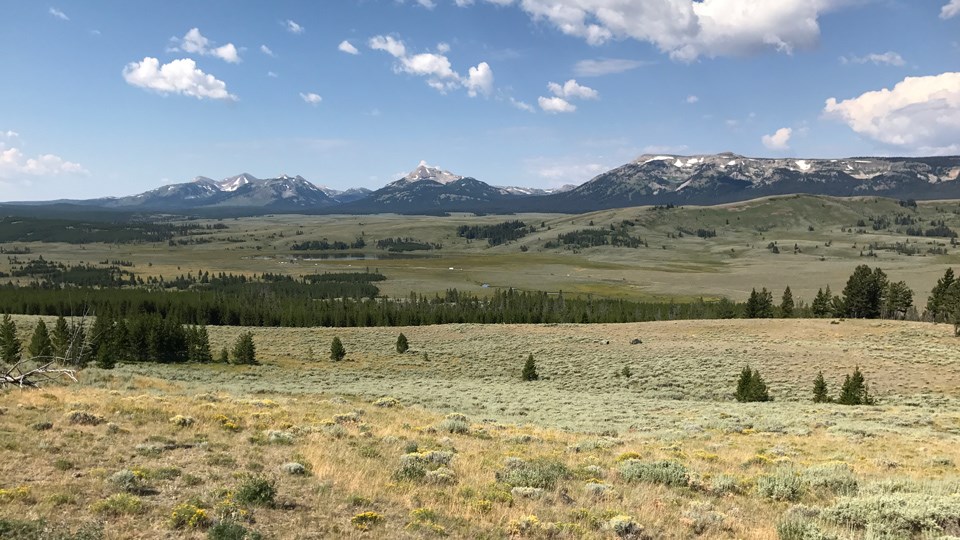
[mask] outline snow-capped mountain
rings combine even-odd
[[[421,161],[415,169],[405,176],[394,183],[410,183],[422,181],[430,181],[442,184],[448,184],[462,179],[463,177],[441,169],[437,167],[433,167],[427,164],[426,161]]]
[[[497,188],[505,191],[512,195],[523,196],[542,196],[565,192],[576,188],[578,186],[571,184],[566,184],[556,188],[541,188],[510,186],[496,186]]]
[[[731,153],[712,155],[645,155],[627,164],[602,174],[573,190],[546,198],[540,202],[551,203],[559,210],[574,207],[594,209],[651,204],[677,203],[688,204],[714,204],[746,200],[763,196],[801,193],[837,196],[876,196],[925,199],[960,197],[960,157],[901,158],[797,159],[771,159],[749,158]]]

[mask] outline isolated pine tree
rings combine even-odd
[[[255,346],[252,332],[245,332],[238,337],[235,343],[233,353],[233,361],[235,364],[248,365],[253,365],[257,364],[256,357]]]
[[[22,346],[17,336],[17,332],[16,325],[8,314],[5,314],[0,325],[0,361],[12,364],[19,362],[21,358],[21,354]]]
[[[823,375],[822,371],[819,371],[813,386],[813,401],[816,403],[826,403],[831,401],[828,392],[828,388]]]
[[[402,354],[406,352],[409,348],[408,340],[404,334],[400,333],[397,339],[396,344],[396,349],[397,353]]]
[[[346,350],[343,345],[339,337],[334,337],[332,341],[331,346],[330,359],[333,361],[339,361],[344,359],[346,355]]]
[[[737,385],[735,395],[738,402],[748,402],[750,394],[750,385],[752,378],[752,370],[749,366],[745,366],[741,372]]]
[[[869,394],[869,389],[864,377],[858,366],[857,366],[852,374],[846,376],[841,391],[838,403],[846,405],[870,405],[874,404],[874,400]]]
[[[762,402],[771,401],[766,383],[762,378],[759,371],[751,369],[750,366],[746,366],[741,372],[737,385],[735,396],[738,402]]]
[[[50,359],[54,354],[53,346],[46,326],[42,318],[37,324],[28,347],[28,352],[31,358],[39,358]]]
[[[537,371],[536,364],[534,358],[532,354],[530,354],[527,359],[524,365],[522,372],[521,377],[523,381],[534,381],[539,379],[539,375]]]
[[[795,305],[791,289],[788,285],[783,292],[780,307],[780,316],[783,318],[792,318],[794,314]]]

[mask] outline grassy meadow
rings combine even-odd
[[[127,363],[110,370],[85,368],[74,383],[0,391],[0,539],[171,538],[424,538],[868,540],[960,538],[960,343],[951,325],[881,320],[738,319],[585,325],[453,325],[389,328],[208,327],[213,356],[251,331],[260,365]],[[432,294],[455,288],[480,295],[504,287],[636,299],[746,298],[752,288],[791,289],[809,304],[818,288],[828,285],[838,294],[855,266],[867,263],[910,285],[921,308],[938,277],[960,260],[948,238],[912,237],[872,222],[909,214],[916,223],[960,227],[957,202],[921,202],[915,210],[888,200],[789,196],[707,208],[621,209],[582,215],[472,216],[273,216],[222,220],[227,228],[153,244],[15,243],[4,248],[29,248],[31,253],[0,257],[0,273],[35,257],[66,263],[130,262],[125,268],[144,278],[206,272],[306,274],[371,268],[388,277],[377,285],[385,295]],[[631,236],[646,239],[647,247],[547,248],[560,233],[622,225],[627,219]],[[869,407],[811,403],[813,379],[822,370],[832,395],[859,365],[877,402]],[[494,224],[517,218],[540,230],[515,242],[493,247],[456,236],[458,225]],[[745,364],[761,371],[774,402],[736,403],[736,379]],[[290,249],[291,243],[324,239],[352,242],[361,236],[367,244],[344,259]],[[375,248],[375,240],[398,237],[442,244],[442,249],[392,255]],[[540,378],[526,383],[519,375],[529,354],[535,358]],[[27,342],[38,317],[14,316],[21,338]],[[329,360],[332,338],[340,337],[348,354],[339,363]],[[401,331],[411,347],[401,355],[393,347]],[[918,250],[913,256],[885,248],[899,244]],[[715,230],[709,239],[681,231]]]

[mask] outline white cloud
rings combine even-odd
[[[172,51],[179,51],[207,56],[211,56],[219,58],[229,63],[238,63],[241,61],[237,49],[231,42],[219,47],[213,47],[209,39],[202,35],[198,28],[192,28],[187,32],[183,38],[171,38],[171,42],[175,45],[169,49]]]
[[[527,112],[534,113],[535,111],[533,106],[525,102],[516,99],[510,96],[509,100],[510,104],[516,108]]]
[[[462,87],[466,89],[470,98],[481,94],[488,97],[492,92],[494,78],[492,70],[487,62],[482,62],[475,67],[469,68],[467,76],[463,77],[454,70],[448,57],[441,53],[424,53],[408,55],[406,46],[402,41],[391,36],[378,35],[368,39],[368,46],[372,49],[386,52],[398,60],[394,69],[399,73],[405,73],[425,77],[429,86],[443,93]]]
[[[436,3],[432,0],[417,0],[417,3],[421,6],[428,9],[432,9],[436,7]]]
[[[295,34],[301,34],[305,31],[304,27],[292,20],[288,19],[283,23],[288,32]]]
[[[575,79],[570,79],[562,85],[552,82],[548,83],[548,88],[555,96],[566,99],[571,99],[575,98],[584,99],[598,99],[599,93],[594,89],[578,84]]]
[[[538,98],[538,104],[543,111],[554,114],[576,112],[577,107],[571,103],[560,97],[552,97],[548,98],[542,96]]]
[[[406,49],[404,43],[390,36],[379,36],[379,35],[369,39],[368,46],[374,50],[381,50],[387,52],[396,58],[400,58],[406,56]]]
[[[48,12],[50,15],[65,21],[70,21],[69,17],[62,11],[54,7],[49,7]]]
[[[683,154],[689,151],[689,147],[686,145],[648,145],[642,149],[643,154],[655,154],[660,155],[664,154],[671,155]]]
[[[271,57],[275,57],[275,54],[267,45],[263,44],[260,46],[260,50],[262,53]]]
[[[772,150],[784,150],[789,148],[789,144],[793,131],[791,128],[781,128],[771,135],[764,135],[761,140],[764,146]]]
[[[267,74],[268,77],[273,78],[278,78],[278,74],[277,73],[272,71],[268,71]]]
[[[447,43],[445,42],[441,42],[437,44],[436,48],[437,52],[441,54],[445,54],[449,52],[451,50],[451,46]]]
[[[884,53],[872,53],[861,57],[855,56],[848,57],[844,56],[840,56],[840,63],[845,64],[851,63],[858,64],[862,64],[871,63],[875,65],[887,65],[900,67],[906,65],[905,61],[899,53],[893,51],[889,51]]]
[[[857,97],[840,101],[835,98],[828,99],[824,108],[826,116],[843,121],[855,132],[881,143],[912,153],[941,154],[960,153],[960,72],[949,72],[938,75],[919,77],[907,77],[892,88],[867,92]]]
[[[826,13],[850,4],[857,4],[855,0],[546,0],[486,0],[499,5],[516,5],[536,21],[546,21],[565,34],[582,38],[594,46],[611,40],[630,39],[651,43],[675,60],[692,61],[702,56],[711,57],[749,54],[764,50],[792,53],[795,49],[810,48],[818,43],[820,34],[819,18]],[[468,5],[473,2],[456,2],[460,5]]]
[[[691,104],[695,104],[699,102],[699,97],[695,95],[690,95],[685,99],[686,103]]]
[[[314,106],[318,104],[322,101],[322,97],[315,93],[309,92],[311,93],[301,93],[299,94],[303,101],[309,104]]]
[[[960,0],[951,0],[941,8],[940,18],[945,20],[956,16],[960,14]]]
[[[190,96],[200,99],[204,98],[235,101],[237,97],[229,93],[225,83],[197,68],[194,60],[187,58],[174,60],[161,66],[158,58],[146,57],[140,62],[132,62],[123,68],[123,76],[127,83],[134,86],[152,90],[162,94],[172,93]]]
[[[572,160],[537,158],[528,160],[526,166],[532,173],[554,185],[569,184],[581,184],[608,170],[610,168],[604,164],[592,161],[585,161],[591,158],[585,158],[584,162],[576,162]]]
[[[573,70],[575,75],[583,77],[592,77],[620,73],[635,69],[649,64],[648,62],[625,59],[586,59],[576,63]]]
[[[67,175],[85,175],[89,173],[84,167],[77,163],[66,160],[54,154],[41,154],[34,157],[27,157],[20,148],[11,146],[0,140],[0,180],[12,181],[32,177],[37,177]],[[0,137],[10,140],[20,137],[17,133],[12,131],[0,132]]]
[[[359,53],[358,49],[347,40],[343,40],[338,46],[338,50],[345,53],[353,55],[358,55]]]
[[[467,78],[464,82],[470,97],[475,97],[479,94],[486,96],[490,95],[493,89],[494,78],[492,70],[486,62],[482,62],[475,67],[469,68]]]

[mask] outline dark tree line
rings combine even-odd
[[[518,220],[514,220],[492,225],[462,225],[457,228],[457,236],[469,239],[486,239],[491,247],[517,240],[530,233],[536,231],[535,227],[529,227],[523,222]]]

